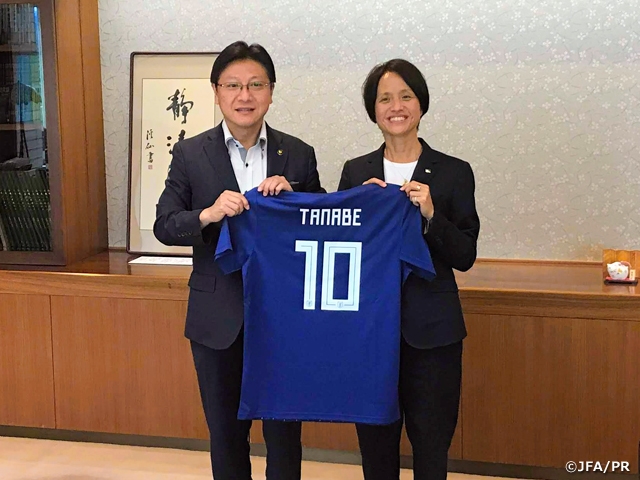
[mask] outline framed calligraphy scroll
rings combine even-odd
[[[210,72],[217,53],[155,53],[133,52],[131,56],[130,85],[130,128],[127,251],[131,253],[163,255],[191,255],[191,247],[172,247],[161,244],[153,234],[157,200],[163,190],[172,157],[172,151],[176,142],[196,135],[213,127],[222,120],[222,115],[215,103],[213,91],[210,82]]]

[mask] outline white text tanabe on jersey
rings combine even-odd
[[[300,211],[302,215],[301,221],[302,225],[319,226],[353,226],[357,227],[361,226],[360,219],[362,209],[315,209],[301,208]]]

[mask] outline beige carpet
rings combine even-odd
[[[205,480],[211,480],[208,453],[169,449],[137,447],[0,437],[0,480]],[[302,469],[302,480],[357,480],[362,478],[360,466],[322,463],[304,461]],[[265,460],[261,457],[252,457],[253,480],[264,480]],[[449,480],[490,480],[491,477],[480,477],[458,474],[449,474]],[[411,480],[413,476],[411,470],[404,470],[401,476],[401,480]]]

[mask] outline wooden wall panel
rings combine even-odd
[[[51,297],[56,395],[57,427],[61,429],[173,437],[207,439],[208,435],[199,395],[195,371],[188,341],[183,337],[186,302],[180,301],[74,297]]]
[[[104,139],[102,117],[102,103],[97,0],[56,0],[55,5],[57,76],[57,101],[60,123],[61,179],[63,214],[64,247],[67,264],[87,257],[108,248],[104,154]]]
[[[262,421],[253,421],[250,433],[250,443],[263,444],[265,443],[264,437],[262,433]]]
[[[187,277],[181,278],[142,276],[79,274],[67,274],[33,271],[0,271],[0,293],[22,293],[31,294],[44,293],[55,296],[63,296],[67,295],[78,296],[125,299],[126,298],[176,300],[187,301],[189,292],[187,284]]]
[[[87,174],[90,187],[88,191],[89,203],[86,207],[96,220],[89,224],[90,243],[93,247],[93,251],[97,253],[108,248],[108,236],[107,213],[105,159],[104,133],[100,52],[98,6],[98,0],[88,1],[84,0],[79,2],[80,16],[80,29],[82,44],[82,54],[84,97]]]
[[[640,322],[625,321],[479,315],[467,315],[469,335],[465,345],[463,387],[463,458],[467,460],[563,468],[568,460],[613,460],[628,461],[637,472],[638,441],[640,437],[640,410],[638,406],[640,391]]]
[[[485,290],[477,289],[471,289],[459,292],[465,319],[467,314],[480,314],[548,317],[551,313],[556,318],[605,319],[640,321],[640,286],[620,285],[608,286],[604,285],[600,288],[607,292],[592,294],[578,291],[572,292],[502,290],[498,288]],[[597,278],[598,286],[602,283],[602,278]]]
[[[354,424],[348,423],[307,422],[303,424],[302,443],[304,447],[355,452],[359,451],[357,436]]]
[[[0,294],[0,425],[55,428],[53,365],[52,360],[51,327],[49,297],[41,295],[24,295]]]
[[[79,0],[56,0],[55,10],[58,84],[58,107],[60,122],[62,193],[65,253],[68,262],[88,256],[91,249],[89,220],[96,212],[86,211],[89,203],[88,175],[86,161],[86,145],[84,88],[80,23]]]

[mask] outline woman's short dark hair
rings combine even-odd
[[[376,124],[375,107],[378,87],[380,80],[385,73],[390,72],[398,74],[411,89],[419,101],[423,116],[428,111],[429,105],[429,93],[425,78],[417,67],[408,61],[403,59],[393,59],[377,65],[370,71],[365,80],[362,87],[362,92],[364,104],[369,117]]]
[[[263,66],[266,71],[271,85],[276,82],[275,68],[272,60],[265,48],[258,44],[249,45],[244,41],[236,41],[223,49],[215,60],[211,71],[210,80],[215,86],[218,82],[222,73],[231,63],[242,60],[252,60]]]

